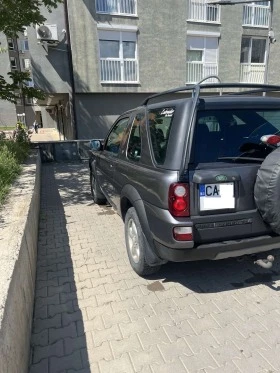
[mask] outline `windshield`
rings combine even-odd
[[[226,157],[232,158],[241,157],[265,158],[267,150],[261,143],[260,138],[264,135],[276,134],[280,132],[280,110],[268,110],[244,109],[242,110],[220,110],[198,111],[194,136],[194,146],[193,153],[195,163],[215,162],[221,160]]]

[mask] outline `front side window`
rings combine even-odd
[[[110,31],[99,31],[99,38],[100,59],[101,75],[101,82],[120,83],[134,83],[138,82],[138,71],[137,48],[136,32]]]
[[[136,0],[96,0],[96,11],[99,13],[117,14],[120,15],[136,15]]]
[[[151,145],[154,157],[157,164],[163,164],[165,160],[169,137],[175,111],[175,107],[161,107],[163,108],[154,109],[148,111],[148,130],[150,137]]]
[[[125,134],[128,123],[129,118],[124,118],[120,120],[114,125],[114,126],[107,139],[106,144],[104,148],[105,151],[112,153],[113,155],[117,155],[121,144],[124,139]]]
[[[247,157],[262,158],[261,150],[259,146],[261,137],[270,134],[275,134],[280,132],[280,110],[241,109],[243,110],[230,109],[232,110],[220,110],[198,111],[193,142],[194,163],[204,163],[221,161],[225,157]],[[251,143],[254,150],[247,154],[246,151],[246,144]]]

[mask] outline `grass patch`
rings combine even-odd
[[[22,164],[28,155],[30,147],[28,142],[20,142],[5,140],[0,141],[0,206],[5,200],[7,195],[12,184],[20,173],[22,168]]]
[[[3,126],[5,127],[0,126],[0,131],[13,131],[15,128],[15,126]]]

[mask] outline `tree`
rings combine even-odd
[[[41,13],[41,7],[45,6],[50,13],[54,7],[55,9],[58,4],[63,2],[63,0],[0,0],[0,32],[3,32],[7,37],[16,38],[19,33],[24,32],[25,27],[34,26],[37,24],[43,24],[46,19]],[[0,74],[0,99],[6,100],[15,103],[20,93],[30,98],[34,97],[40,99],[44,98],[43,92],[35,88],[26,86],[26,82],[31,81],[29,73],[16,71],[8,73],[9,81],[8,81]],[[2,48],[1,52],[5,52]]]

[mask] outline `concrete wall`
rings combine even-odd
[[[66,29],[64,14],[64,5],[60,4],[57,9],[54,9],[52,13],[48,13],[46,9],[42,8],[42,13],[47,20],[45,23],[53,24],[57,24],[58,30],[58,38],[60,42],[57,47],[50,47],[46,51],[43,46],[44,45],[38,44],[36,33],[36,29],[32,27],[28,27],[28,36],[32,67],[32,72],[35,85],[46,92],[53,93],[69,93],[70,89],[70,79],[68,58],[66,34],[62,32]]]
[[[4,210],[0,212],[1,224],[0,257],[1,272],[0,273],[0,373],[28,373],[30,339],[33,315],[33,306],[35,286],[38,229],[38,225],[40,202],[40,170],[41,162],[40,157],[33,156],[24,168],[23,172],[15,184],[9,198]]]
[[[77,94],[76,97],[77,122],[78,138],[81,139],[100,138],[104,138],[113,123],[119,115],[126,111],[139,106],[147,96],[147,94],[110,94]]]

